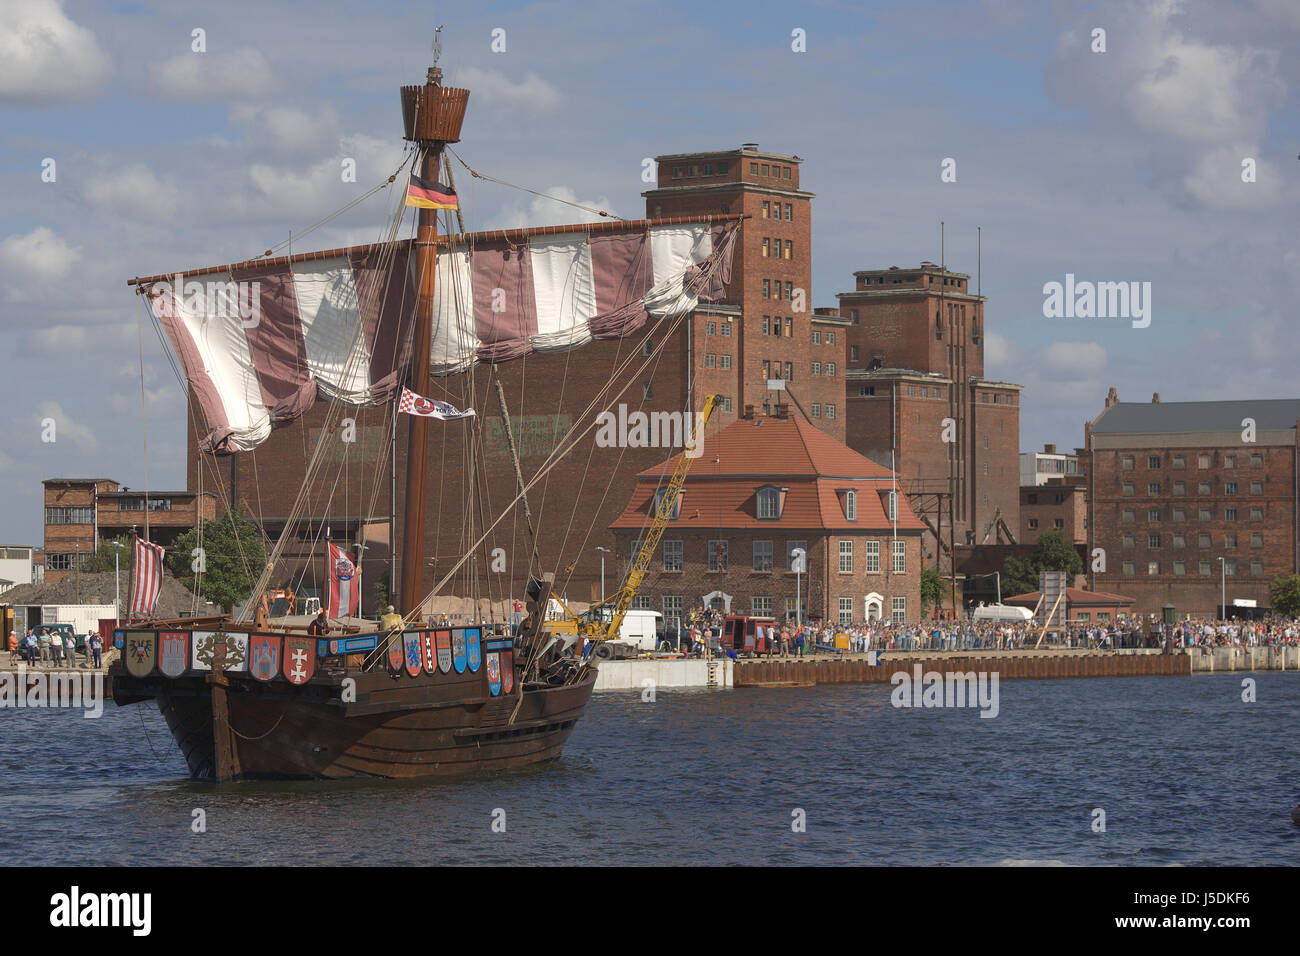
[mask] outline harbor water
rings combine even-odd
[[[183,761],[154,705],[106,706],[102,719],[85,719],[75,710],[0,710],[0,864],[92,865],[855,864],[1300,865],[1300,832],[1288,812],[1300,799],[1296,731],[1300,724],[1300,683],[1291,672],[1197,676],[1001,682],[997,717],[981,718],[979,708],[895,708],[887,685],[659,691],[652,702],[637,692],[597,694],[558,761],[518,771],[427,782],[285,782],[215,786],[188,781]],[[1242,700],[1245,679],[1254,680],[1254,703]]]

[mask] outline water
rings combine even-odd
[[[1094,865],[1300,864],[1300,833],[1288,811],[1300,798],[1294,735],[1300,724],[1300,684],[1293,673],[1258,673],[1256,704],[1240,701],[1242,675],[1003,682],[999,717],[981,720],[976,709],[904,710],[889,706],[889,685],[671,692],[645,704],[637,694],[596,695],[559,761],[519,771],[434,782],[258,783],[216,787],[192,782],[154,705],[107,706],[102,720],[86,720],[76,711],[0,711],[0,864],[269,864],[1014,864],[1022,862]],[[1092,832],[1093,808],[1106,810],[1106,833]],[[191,832],[196,808],[206,813],[206,833]],[[806,813],[806,833],[791,831],[796,808]],[[506,833],[491,831],[496,809],[505,810]]]

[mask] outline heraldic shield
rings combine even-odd
[[[160,632],[159,637],[159,666],[162,673],[171,678],[179,677],[187,670],[188,664],[190,636],[188,632]]]
[[[450,672],[452,668],[451,631],[443,630],[435,631],[435,642],[438,668],[444,674]]]
[[[394,674],[400,674],[403,666],[404,650],[402,635],[395,633],[391,633],[385,638],[388,642],[388,651],[387,656],[390,672]]]
[[[197,670],[211,671],[215,662],[226,671],[247,671],[247,657],[248,635],[206,631],[194,631],[192,637],[192,667]]]
[[[316,656],[313,638],[300,636],[286,636],[284,640],[284,675],[294,685],[304,685],[313,676]]]
[[[429,631],[421,631],[420,633],[422,666],[424,671],[431,675],[435,673],[436,666],[435,661],[435,654],[433,642],[433,632]]]
[[[254,634],[249,637],[249,660],[251,673],[258,681],[270,681],[279,675],[281,663],[281,639],[280,635]]]
[[[486,657],[488,685],[490,691],[493,696],[498,696],[501,692],[502,686],[500,656],[499,652],[490,652]]]
[[[482,663],[482,654],[479,629],[466,629],[465,633],[467,648],[468,665],[471,672],[477,673]]]
[[[457,673],[464,673],[467,664],[465,631],[460,628],[452,632],[452,640],[453,666]]]
[[[152,673],[156,662],[156,636],[153,632],[141,631],[127,631],[125,637],[124,657],[127,671],[133,676],[143,678]]]
[[[411,677],[418,676],[421,672],[421,633],[417,631],[409,631],[402,634],[405,656],[405,669]]]
[[[512,693],[515,685],[515,679],[513,657],[512,651],[501,651],[502,683],[504,693],[508,695]]]

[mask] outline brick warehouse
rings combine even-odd
[[[772,416],[747,413],[706,442],[702,454],[689,471],[674,515],[665,532],[638,599],[638,606],[662,611],[668,624],[693,608],[708,603],[720,609],[794,619],[798,590],[804,614],[842,624],[882,617],[915,621],[920,615],[920,540],[923,528],[899,493],[895,523],[889,517],[894,475],[816,429],[805,419],[780,405]],[[614,523],[618,573],[626,574],[677,457],[643,471],[623,512]],[[797,582],[792,563],[794,548],[806,550],[807,570]]]
[[[847,402],[849,409],[847,444],[888,468],[892,449],[903,488],[921,519],[945,541],[933,553],[945,553],[950,532],[954,544],[981,543],[993,535],[1002,540],[1000,521],[1008,528],[1019,528],[1019,385],[984,379],[984,297],[969,291],[969,276],[924,261],[918,268],[856,271],[854,290],[837,295],[848,348]],[[954,428],[945,434],[944,419],[952,419]]]
[[[1300,537],[1297,526],[1297,422],[1300,417],[1300,400],[1264,400],[1162,403],[1157,394],[1151,403],[1121,403],[1112,387],[1101,414],[1084,429],[1090,481],[1090,549],[1103,549],[1107,570],[1091,572],[1091,588],[1134,596],[1138,613],[1156,613],[1168,602],[1181,614],[1214,615],[1221,602],[1221,582],[1226,582],[1226,599],[1230,611],[1235,599],[1254,600],[1261,609],[1270,605],[1269,586],[1275,577],[1300,572]]]

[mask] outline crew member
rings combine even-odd
[[[322,609],[315,620],[308,626],[308,636],[319,636],[328,634],[330,631],[326,610]]]

